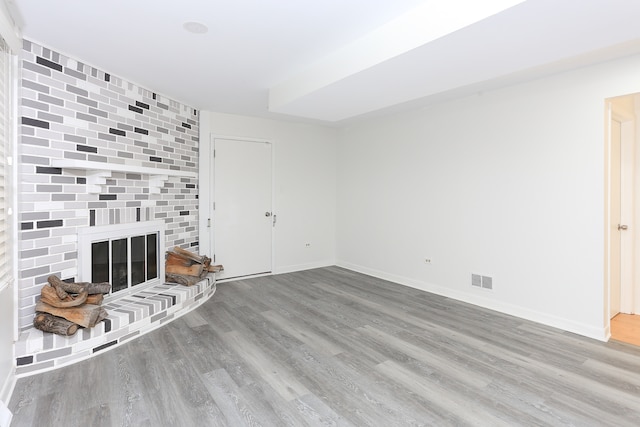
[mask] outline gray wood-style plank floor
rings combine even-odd
[[[640,348],[618,343],[604,343],[338,268],[333,267],[219,284],[215,297],[194,311],[134,341],[79,364],[19,380],[9,405],[14,414],[13,426],[299,426],[514,425],[640,426]]]

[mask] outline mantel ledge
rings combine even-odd
[[[191,172],[167,169],[153,168],[127,164],[105,163],[101,162],[66,159],[53,159],[51,163],[53,167],[83,170],[94,170],[116,172],[125,172],[152,175],[162,175],[197,178],[197,172]]]
[[[90,193],[101,193],[101,186],[106,184],[106,179],[111,177],[113,172],[119,172],[132,173],[144,175],[149,175],[149,187],[151,193],[159,193],[164,184],[170,177],[175,176],[189,178],[198,178],[197,172],[192,172],[168,169],[164,169],[145,167],[137,165],[109,163],[91,161],[67,159],[52,159],[51,166],[59,168],[87,171],[87,191]]]

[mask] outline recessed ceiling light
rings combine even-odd
[[[205,25],[201,23],[197,22],[187,22],[183,24],[183,28],[187,31],[196,34],[204,34],[208,32],[208,27]]]

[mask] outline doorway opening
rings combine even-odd
[[[640,93],[606,99],[606,145],[607,160],[606,165],[607,175],[606,195],[607,203],[605,231],[606,246],[605,267],[606,274],[605,301],[605,313],[608,320],[612,339],[640,345],[640,265],[636,266],[636,254],[640,253]]]

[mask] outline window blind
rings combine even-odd
[[[11,162],[12,132],[11,115],[12,101],[11,68],[12,60],[9,48],[4,39],[0,38],[0,290],[10,283],[12,279],[11,270],[12,257],[11,248],[11,238],[12,234],[10,217],[11,213]]]

